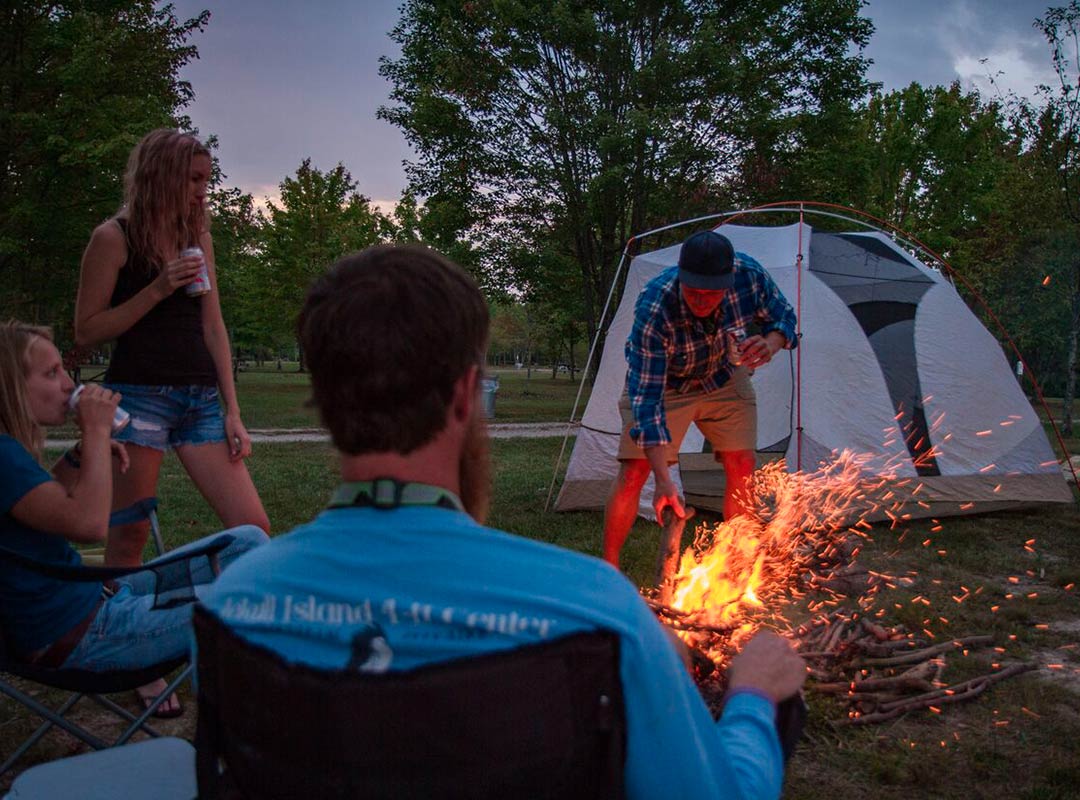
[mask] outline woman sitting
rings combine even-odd
[[[107,537],[112,496],[112,457],[117,457],[122,471],[128,466],[124,446],[111,441],[111,424],[121,396],[99,386],[86,386],[79,397],[75,417],[82,435],[77,457],[69,451],[49,473],[40,464],[44,426],[63,424],[68,412],[68,402],[74,388],[47,328],[9,322],[0,324],[0,545],[44,563],[78,565],[81,558],[69,542],[100,543]],[[9,647],[23,660],[53,668],[77,668],[102,672],[137,669],[184,655],[190,648],[190,605],[154,610],[153,575],[146,570],[108,584],[61,581],[0,558],[0,627]],[[248,525],[228,530],[234,541],[217,556],[222,568],[268,538],[260,528]],[[208,557],[199,557],[191,563],[195,582],[205,585],[213,579]],[[174,698],[169,698],[170,710],[180,711]]]

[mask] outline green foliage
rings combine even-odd
[[[250,288],[260,310],[258,324],[262,331],[276,337],[292,336],[294,322],[310,283],[343,255],[388,238],[390,227],[385,217],[371,206],[368,199],[357,192],[357,185],[342,163],[325,173],[312,166],[310,159],[305,159],[292,177],[286,177],[280,185],[281,206],[270,202],[264,231],[259,270],[254,271],[259,281]]]
[[[435,0],[408,0],[392,36],[402,47],[401,58],[384,60],[381,71],[393,84],[392,102],[379,115],[401,128],[420,157],[408,170],[413,190],[457,208],[460,237],[478,243],[486,265],[515,280],[522,276],[515,253],[552,250],[577,266],[578,285],[561,283],[557,275],[540,275],[544,284],[561,298],[580,297],[580,319],[592,334],[624,242],[654,222],[682,218],[731,195],[721,184],[761,141],[773,141],[778,121],[863,95],[865,60],[848,50],[864,47],[871,29],[856,0],[807,0],[787,3],[589,2],[522,0],[446,3]]]
[[[232,339],[233,348],[237,353],[281,344],[289,337],[273,336],[263,325],[262,294],[257,288],[259,284],[263,228],[252,197],[235,188],[225,189],[216,188],[208,197],[212,215],[212,230],[220,301]]]
[[[186,121],[177,115],[193,96],[192,88],[178,77],[181,69],[197,52],[187,39],[207,24],[208,11],[189,21],[178,21],[170,4],[159,8],[152,0],[99,0],[59,2],[12,0],[0,8],[0,276],[0,304],[4,315],[55,324],[62,341],[69,340],[80,254],[94,226],[118,209],[122,196],[121,178],[128,152],[147,131],[160,126],[179,126]]]

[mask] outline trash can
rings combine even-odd
[[[492,377],[490,378],[484,378],[480,380],[484,415],[488,419],[493,419],[495,416],[495,398],[499,385],[498,377]]]

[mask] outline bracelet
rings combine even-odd
[[[78,470],[81,466],[81,461],[79,457],[79,453],[76,446],[64,452],[63,457],[64,461],[74,468]]]

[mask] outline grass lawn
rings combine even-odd
[[[239,400],[245,423],[250,429],[318,427],[319,423],[315,411],[304,406],[310,395],[309,376],[305,373],[270,370],[242,371],[237,382]],[[488,370],[488,374],[498,376],[499,384],[495,400],[495,422],[555,422],[568,420],[578,388],[578,380],[571,381],[565,373],[552,380],[550,369],[534,370],[529,378],[525,369],[500,368]],[[577,416],[583,412],[589,389],[587,384]]]
[[[932,534],[929,521],[912,524],[906,535],[877,526],[859,559],[867,568],[893,574],[913,574],[914,584],[888,592],[878,603],[887,611],[884,622],[931,627],[939,637],[990,633],[1004,652],[978,651],[966,659],[950,656],[944,677],[949,683],[989,671],[989,661],[1019,660],[1061,664],[1061,670],[1043,670],[1001,682],[973,702],[946,707],[940,716],[923,710],[889,723],[858,729],[833,726],[842,713],[833,701],[808,691],[811,713],[805,738],[789,768],[786,798],[858,797],[870,791],[876,800],[949,797],[1048,800],[1080,797],[1080,647],[1080,589],[1066,590],[1068,584],[1080,584],[1080,514],[1072,507],[1049,511],[1022,511],[944,520],[944,530]],[[553,438],[493,441],[496,485],[490,525],[590,554],[599,553],[601,516],[598,512],[543,514],[550,472],[561,441]],[[258,445],[250,466],[277,534],[309,519],[323,506],[336,482],[334,455],[322,444]],[[216,530],[217,521],[171,456],[166,461],[160,488],[162,524],[170,547]],[[657,526],[639,519],[623,554],[629,577],[640,585],[652,581],[659,536]],[[507,393],[545,392],[549,405],[572,397],[569,379],[552,382],[549,375],[529,382],[512,375],[501,383]],[[8,753],[32,726],[25,714],[2,700],[4,725],[0,726],[0,752]],[[53,733],[23,765],[71,753],[74,748]],[[161,729],[192,736],[195,715],[189,711],[182,719],[161,724]],[[951,599],[964,586],[983,589],[979,596],[960,605]],[[931,607],[913,601],[918,595],[929,599]],[[1035,538],[1033,553],[1024,544]]]
[[[265,362],[265,366],[240,372],[237,382],[238,397],[245,425],[250,429],[314,428],[320,425],[317,412],[305,406],[311,394],[309,374],[296,372],[296,362],[284,362],[282,371],[276,370],[275,362]],[[578,391],[580,374],[572,381],[565,373],[552,378],[550,368],[533,370],[530,378],[526,369],[502,368],[489,368],[487,373],[498,377],[499,385],[496,393],[494,422],[559,422],[568,420]],[[50,436],[58,439],[77,438],[78,432],[73,424],[50,430]],[[577,414],[579,419],[588,400],[591,385],[586,383]],[[84,375],[99,375],[103,367],[84,367]]]

